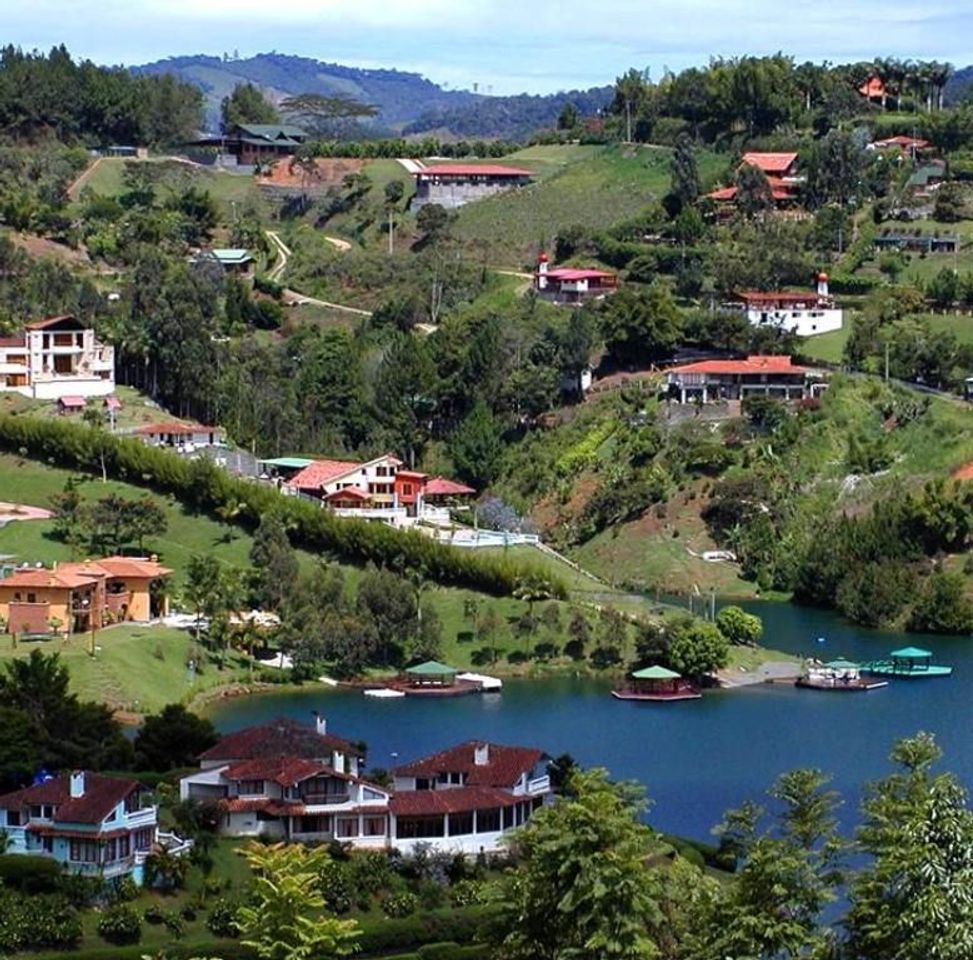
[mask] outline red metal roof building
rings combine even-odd
[[[773,396],[783,399],[801,399],[809,395],[809,369],[794,364],[791,357],[754,355],[743,359],[718,359],[699,361],[670,368],[666,373],[670,395],[683,403],[689,401],[738,400],[754,394]]]
[[[412,209],[416,210],[427,204],[437,204],[446,208],[454,208],[529,183],[532,174],[530,170],[493,164],[450,164],[431,164],[414,172],[416,180],[416,193],[412,200]]]
[[[555,303],[568,304],[577,304],[590,299],[597,299],[615,291],[618,285],[618,279],[615,273],[595,268],[586,268],[564,267],[550,268],[547,254],[541,253],[538,258],[538,265],[534,275],[534,289],[538,296]]]

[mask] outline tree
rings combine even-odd
[[[516,960],[564,960],[571,957],[597,957],[601,960],[648,958],[658,956],[650,932],[659,919],[657,874],[645,867],[654,845],[652,832],[637,820],[645,802],[633,801],[631,792],[611,783],[603,769],[569,774],[566,792],[535,813],[510,841],[518,865],[502,879],[495,939],[504,956]]]
[[[685,618],[672,625],[669,629],[669,639],[668,658],[672,668],[689,677],[700,678],[726,666],[729,658],[729,645],[727,640],[715,625],[704,621]]]
[[[678,199],[681,208],[695,203],[701,193],[700,177],[691,139],[686,133],[677,138],[670,163],[671,179],[670,194]]]
[[[750,218],[761,216],[772,209],[774,205],[771,186],[765,173],[757,166],[750,164],[741,164],[736,176],[735,185],[737,189],[736,198],[736,207],[745,217]]]
[[[761,620],[758,616],[746,613],[740,606],[731,605],[721,609],[716,618],[716,626],[726,639],[732,644],[756,646],[759,642],[763,633],[763,625]]]
[[[657,280],[644,292],[625,287],[606,301],[601,314],[601,327],[606,346],[618,363],[637,366],[656,361],[669,355],[677,342],[681,331],[681,317],[668,286]]]
[[[973,603],[966,594],[966,582],[962,573],[937,571],[929,576],[923,585],[917,602],[911,613],[908,624],[908,629],[923,632],[935,632],[957,634],[969,633],[973,628]]]
[[[281,112],[310,127],[312,131],[320,136],[342,132],[348,122],[375,116],[379,112],[377,107],[344,95],[330,96],[312,93],[304,93],[284,98],[279,106]]]
[[[194,766],[199,754],[215,744],[218,739],[215,729],[208,719],[200,718],[179,704],[169,704],[159,713],[148,716],[136,736],[134,744],[137,769],[164,772],[174,768]]]
[[[953,181],[948,181],[940,186],[936,192],[933,213],[933,219],[942,223],[953,223],[958,222],[964,218],[965,210],[965,195],[961,186]]]
[[[870,787],[863,803],[864,822],[857,832],[858,845],[872,860],[855,878],[850,889],[850,907],[845,922],[848,931],[849,955],[859,960],[960,960],[973,955],[973,812],[968,808],[966,791],[952,774],[932,774],[931,767],[942,755],[931,734],[921,733],[898,742],[890,755],[899,770]]]
[[[416,226],[423,233],[422,245],[433,245],[448,237],[450,229],[455,219],[455,215],[441,205],[436,203],[423,204],[416,216]]]
[[[479,490],[485,489],[495,478],[499,468],[503,447],[500,428],[485,401],[481,397],[471,411],[449,438],[449,452],[459,476]]]
[[[721,836],[721,849],[737,859],[737,871],[733,882],[710,887],[697,908],[689,938],[688,960],[711,960],[724,957],[757,958],[797,958],[826,955],[831,939],[819,924],[823,909],[834,900],[843,876],[840,869],[843,845],[837,834],[834,813],[840,801],[836,793],[825,789],[829,779],[817,770],[800,770],[780,776],[769,793],[782,806],[771,827],[760,833],[758,829],[766,811],[752,802],[727,814],[717,831]]]
[[[253,842],[243,848],[242,853],[254,874],[247,903],[238,909],[236,921],[242,944],[252,950],[262,960],[306,960],[349,955],[354,952],[360,931],[356,921],[339,919],[323,914],[325,899],[319,887],[319,875],[331,860],[326,847],[308,848],[298,844],[263,845]]]
[[[557,120],[557,129],[560,131],[571,132],[575,130],[579,122],[579,115],[576,107],[572,102],[567,101],[562,108]]]
[[[254,536],[249,558],[254,570],[254,598],[259,606],[278,612],[282,610],[285,600],[296,581],[299,569],[296,553],[290,543],[284,521],[278,512],[273,511],[263,515]]]
[[[229,95],[223,98],[221,105],[221,128],[225,134],[234,127],[241,124],[279,124],[280,116],[276,108],[265,96],[259,87],[248,82],[243,84],[237,84]]]

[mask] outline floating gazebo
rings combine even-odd
[[[953,667],[931,663],[933,652],[919,648],[910,646],[896,650],[891,652],[888,659],[875,661],[862,665],[862,671],[870,674],[900,678],[946,677],[951,675]]]
[[[424,689],[428,688],[441,689],[453,687],[456,683],[457,669],[434,660],[430,660],[408,668],[404,672],[403,678],[409,687]]]
[[[632,672],[625,686],[620,689],[613,689],[612,694],[616,699],[643,701],[669,701],[698,699],[702,695],[681,674],[659,665],[655,665]]]

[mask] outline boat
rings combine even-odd
[[[502,691],[503,683],[501,679],[473,672],[459,673],[456,677],[457,681],[469,683],[479,686],[480,690],[485,693],[498,693]]]
[[[364,695],[369,697],[382,699],[401,698],[406,696],[404,691],[386,688],[373,688],[364,690]]]
[[[871,680],[861,677],[861,665],[843,658],[839,658],[822,664],[814,659],[806,664],[804,673],[795,682],[795,686],[802,688],[840,692],[859,692],[888,686],[888,680]]]
[[[861,665],[861,671],[872,675],[885,676],[896,678],[916,678],[949,677],[953,667],[931,663],[933,652],[915,647],[908,647],[892,651],[887,659],[875,661]]]
[[[660,702],[700,699],[701,693],[678,673],[661,666],[656,665],[633,672],[630,676],[627,684],[622,688],[612,690],[612,696],[620,700]]]

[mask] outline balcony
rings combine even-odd
[[[126,827],[135,828],[139,827],[152,826],[157,823],[157,807],[151,806],[125,813],[125,823]]]
[[[304,795],[303,801],[307,806],[330,805],[337,805],[349,803],[351,799],[350,793],[334,794],[336,793],[309,793]]]
[[[550,777],[545,775],[528,781],[527,786],[527,790],[528,794],[534,794],[547,792],[550,788]]]

